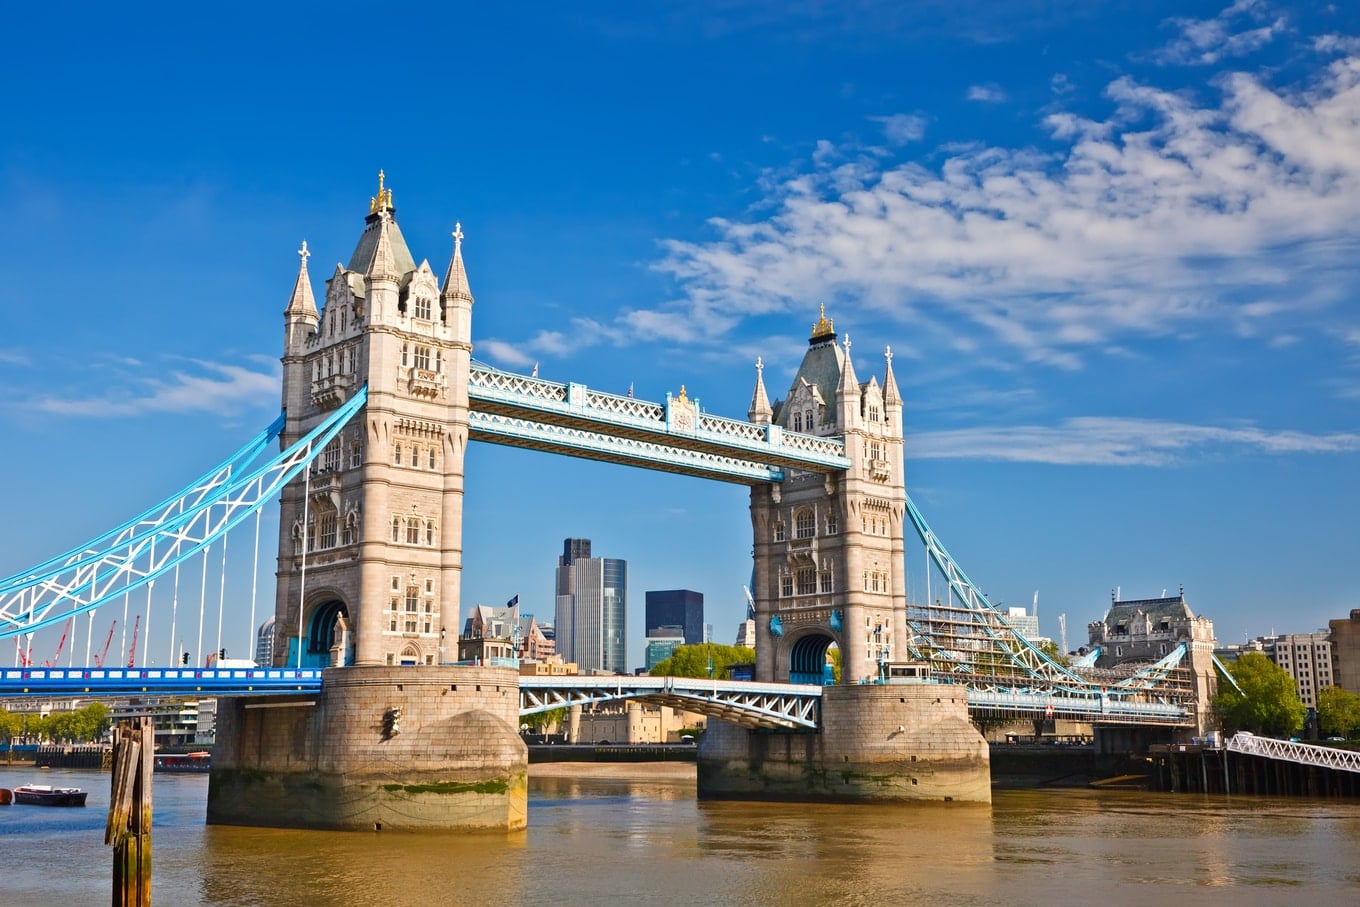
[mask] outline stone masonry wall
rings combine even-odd
[[[949,800],[990,803],[989,748],[967,717],[966,695],[960,690],[939,684],[827,686],[822,703],[823,727],[819,733],[749,731],[726,722],[712,721],[700,742],[698,776],[700,797],[743,799],[836,800]]]
[[[209,792],[209,823],[344,829],[405,828],[524,828],[527,799],[527,750],[518,734],[518,673],[507,669],[475,667],[353,667],[326,671],[321,695],[282,701],[280,697],[222,700]]]

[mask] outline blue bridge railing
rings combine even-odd
[[[0,669],[0,697],[12,698],[51,695],[76,696],[102,696],[144,694],[181,695],[217,695],[273,693],[318,693],[322,684],[322,670],[318,668],[112,668],[82,667],[58,668],[15,667]]]

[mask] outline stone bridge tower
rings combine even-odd
[[[441,636],[445,627],[456,628],[460,596],[464,456],[468,433],[467,383],[471,349],[471,296],[461,253],[462,229],[455,228],[453,254],[441,287],[427,260],[416,265],[396,221],[391,194],[381,175],[349,265],[337,264],[326,284],[324,308],[317,310],[308,273],[305,242],[298,277],[284,316],[283,403],[287,418],[282,445],[291,444],[365,384],[369,387],[366,407],[281,496],[276,609],[276,663],[301,666],[437,664],[444,660]]]
[[[876,678],[883,662],[904,657],[906,637],[903,522],[906,508],[903,456],[902,400],[893,374],[890,350],[886,351],[884,379],[857,380],[847,335],[841,344],[824,309],[810,336],[808,349],[785,399],[769,403],[760,362],[749,417],[753,422],[778,425],[785,431],[822,436],[844,436],[850,468],[837,476],[787,470],[781,484],[753,486],[750,505],[754,537],[754,607],[756,622],[757,679],[821,683],[827,649],[835,642],[841,653],[841,682],[850,683]]]

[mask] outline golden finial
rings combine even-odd
[[[834,322],[826,318],[825,313],[825,306],[823,303],[820,307],[820,317],[818,322],[812,326],[812,339],[818,339],[828,336],[834,336]]]
[[[377,213],[380,210],[390,210],[392,207],[392,193],[390,189],[385,189],[384,184],[385,176],[384,171],[380,169],[379,174],[379,184],[376,196],[370,198],[370,215]]]

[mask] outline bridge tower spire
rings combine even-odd
[[[838,345],[837,334],[823,307],[809,338],[809,347],[786,396],[772,405],[772,422],[786,432],[844,438],[850,468],[840,475],[788,470],[780,484],[752,486],[751,511],[754,537],[757,679],[821,682],[828,648],[834,643],[841,653],[841,682],[852,683],[875,678],[885,661],[905,658],[906,628],[903,522],[906,513],[901,402],[889,362],[882,387],[875,376],[861,383],[856,375],[848,336]]]
[[[431,664],[438,661],[441,629],[457,628],[461,581],[461,539],[464,454],[468,430],[467,382],[471,350],[471,299],[461,255],[461,229],[455,235],[455,255],[443,292],[427,260],[417,267],[396,220],[392,193],[382,173],[349,264],[338,264],[328,282],[324,308],[317,314],[303,266],[287,312],[283,396],[287,419],[281,443],[287,446],[366,385],[369,392],[364,410],[280,497],[280,531],[275,622],[277,663],[302,666]]]

